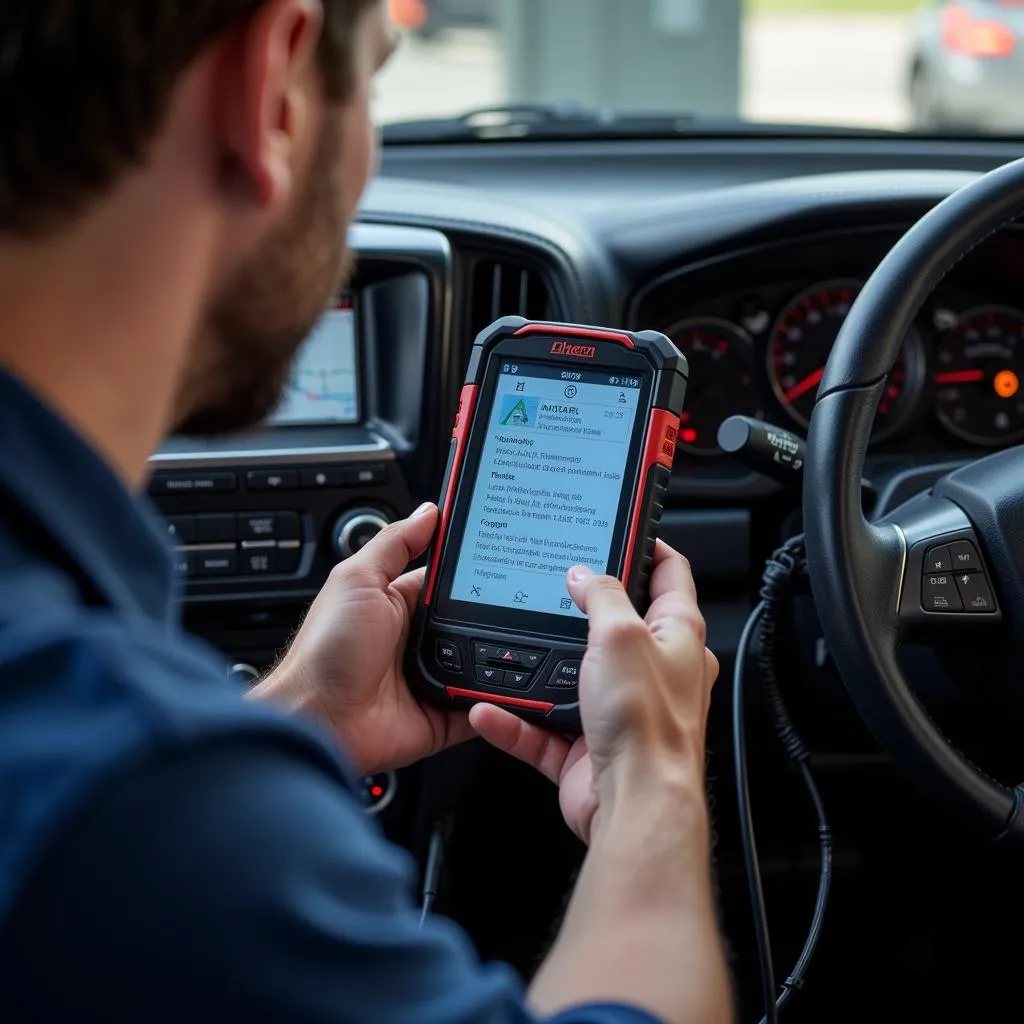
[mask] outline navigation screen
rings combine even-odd
[[[360,413],[357,377],[355,315],[351,298],[345,297],[325,314],[303,344],[298,355],[282,402],[268,421],[271,425],[302,425],[332,423],[342,424],[358,422]]]
[[[562,366],[508,362],[502,365],[450,595],[453,600],[510,609],[583,618],[568,594],[565,573],[579,563],[606,573],[624,481],[631,482],[627,468],[643,380],[596,371],[566,371]]]

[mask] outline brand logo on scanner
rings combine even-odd
[[[551,355],[567,356],[588,359],[593,359],[596,355],[596,346],[579,345],[573,344],[563,341],[554,341],[550,350]]]

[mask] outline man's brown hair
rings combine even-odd
[[[267,0],[0,0],[0,213],[0,234],[31,236],[40,234],[78,215],[88,203],[112,187],[128,169],[142,162],[163,120],[179,76],[221,32],[253,15]],[[319,48],[328,98],[343,100],[352,84],[354,28],[361,13],[379,0],[322,0],[326,20]]]

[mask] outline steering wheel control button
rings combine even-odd
[[[925,611],[945,613],[963,611],[963,604],[952,575],[948,573],[937,574],[931,573],[924,577],[922,592],[922,606]]]
[[[925,559],[925,570],[929,573],[948,573],[953,569],[949,548],[945,546],[931,548],[927,553]]]
[[[969,541],[960,541],[950,545],[949,549],[952,561],[952,570],[957,573],[966,572],[980,572],[983,568],[977,551]]]
[[[991,613],[995,611],[995,603],[992,592],[984,573],[978,572],[962,572],[955,575],[955,583],[963,604],[964,611],[977,614]]]
[[[456,644],[447,640],[438,640],[435,648],[437,663],[446,671],[459,675],[463,671],[461,652]]]
[[[557,664],[547,684],[548,689],[569,689],[578,686],[581,662],[577,660],[563,660]]]

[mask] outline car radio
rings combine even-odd
[[[319,587],[334,564],[352,555],[389,523],[405,513],[409,502],[389,444],[362,425],[364,407],[358,317],[359,295],[347,292],[336,299],[301,346],[281,401],[260,432],[247,436],[245,445],[183,439],[170,443],[154,460],[148,491],[163,515],[173,543],[178,574],[185,579],[186,599],[244,597],[269,591],[284,594]]]

